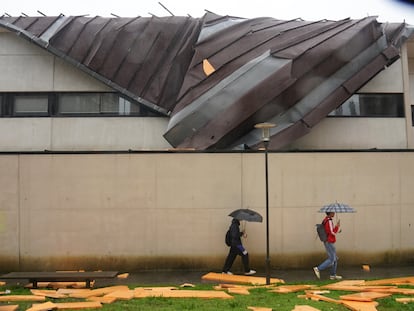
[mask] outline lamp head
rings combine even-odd
[[[272,123],[259,123],[254,126],[255,128],[263,130],[262,131],[262,141],[265,142],[265,143],[270,141],[270,129],[276,126],[276,124]]]

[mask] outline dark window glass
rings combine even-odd
[[[0,117],[16,117],[63,116],[67,117],[88,116],[140,116],[153,117],[162,116],[160,113],[132,100],[129,100],[117,93],[70,93],[48,92],[41,92],[37,93],[0,93]]]
[[[338,108],[329,114],[329,116],[364,117],[404,117],[404,105],[403,94],[399,93],[393,93],[391,94],[355,94],[352,96]]]
[[[66,94],[59,94],[57,103],[58,107],[58,114],[97,114],[120,115],[140,115],[140,104],[132,102],[114,93],[68,93]]]
[[[47,94],[43,95],[17,95],[13,96],[13,115],[48,115],[49,107],[48,95]]]

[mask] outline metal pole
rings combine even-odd
[[[265,151],[265,177],[266,199],[266,285],[270,285],[270,266],[269,245],[269,201],[268,180],[268,141],[264,141]]]

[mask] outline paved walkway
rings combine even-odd
[[[120,284],[149,285],[180,285],[184,283],[198,284],[205,283],[209,281],[203,281],[201,277],[209,272],[220,272],[218,271],[143,271],[141,272],[129,273],[129,277],[125,279],[106,280],[97,280],[94,287],[98,287],[111,284],[114,285]],[[375,279],[390,278],[408,276],[414,276],[414,267],[410,266],[401,266],[399,267],[371,267],[369,272],[363,270],[362,267],[348,267],[344,268],[338,267],[338,274],[343,276],[344,279]],[[294,282],[303,282],[316,280],[316,278],[311,267],[309,269],[281,270],[273,270],[270,277],[282,279],[287,283]],[[327,280],[329,276],[329,271],[323,271],[321,274],[321,280]],[[265,276],[264,273],[258,272],[256,276]]]

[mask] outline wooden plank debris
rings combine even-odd
[[[412,302],[414,302],[414,298],[412,297],[408,298],[395,298],[396,301],[401,303],[406,304]]]
[[[315,308],[311,306],[305,305],[296,305],[294,309],[291,311],[320,311],[320,309]]]
[[[59,293],[58,294],[56,290],[46,290],[32,289],[30,290],[33,295],[42,296],[50,298],[60,299],[61,298],[67,298],[68,296],[69,295]]]
[[[35,304],[30,308],[25,311],[43,311],[56,310],[57,308],[57,306],[52,302],[49,301],[41,304]]]
[[[143,288],[135,288],[134,293],[135,291],[135,298],[157,297],[170,298],[213,298],[230,299],[234,297],[223,291],[205,290],[163,290],[165,291],[159,290],[146,290]]]
[[[227,292],[231,294],[250,295],[250,293],[248,289],[239,287],[235,287],[231,288],[229,288],[228,287]]]
[[[222,283],[227,283],[225,282],[231,283],[248,284],[261,285],[265,285],[266,283],[266,278],[264,277],[251,276],[239,275],[231,275],[219,273],[210,272],[202,276],[203,281],[204,280],[215,281]],[[271,278],[270,281],[271,284],[281,283],[285,283],[284,280],[276,278]]]
[[[98,302],[91,301],[88,301],[84,302],[69,302],[53,303],[57,310],[74,310],[91,308],[102,308],[102,304]],[[33,305],[33,307],[36,307],[36,305]]]
[[[134,298],[135,297],[135,293],[134,290],[118,290],[107,294],[104,296],[103,297],[115,298],[118,300],[129,300]]]
[[[0,296],[0,302],[20,301],[35,301],[39,302],[41,301],[45,301],[45,297],[44,296],[26,295],[3,295],[5,296]]]
[[[117,285],[119,286],[114,286],[106,287],[90,290],[86,289],[82,291],[74,292],[69,294],[70,297],[75,298],[86,298],[96,296],[101,296],[109,294],[118,291],[129,291],[129,287],[125,285]]]
[[[321,295],[309,293],[306,293],[306,294],[302,296],[304,296],[309,299],[316,301],[324,301],[336,304],[341,304],[341,301],[339,300],[337,300]]]
[[[376,285],[399,284],[397,285],[406,284],[414,284],[414,276],[412,276],[408,277],[391,278],[376,280],[367,281],[366,280],[365,285]]]
[[[18,310],[18,307],[20,306],[16,305],[3,305],[5,306],[0,306],[0,311],[14,311]]]
[[[256,311],[272,311],[272,308],[263,307],[259,307],[249,306],[247,307],[249,310]]]
[[[340,299],[343,300],[362,301],[365,302],[373,301],[376,299],[388,297],[392,295],[391,293],[368,292],[367,292],[359,292],[361,293],[357,293],[345,295],[340,296]]]
[[[321,287],[323,289],[334,290],[353,291],[357,292],[368,291],[374,291],[383,292],[393,288],[395,289],[398,287],[394,286],[380,286],[382,285],[376,286],[362,286],[348,285],[350,286],[342,285],[329,284]]]
[[[281,293],[290,293],[294,292],[303,291],[309,289],[313,287],[313,285],[280,285],[282,286],[278,286],[270,291],[270,292]]]
[[[93,296],[86,299],[89,301],[93,301],[100,302],[102,304],[109,304],[113,303],[118,300],[116,297],[97,297]]]
[[[370,302],[348,301],[342,300],[344,301],[341,301],[343,305],[350,309],[354,311],[378,311],[376,307],[377,305],[378,307],[378,302],[374,301]]]

